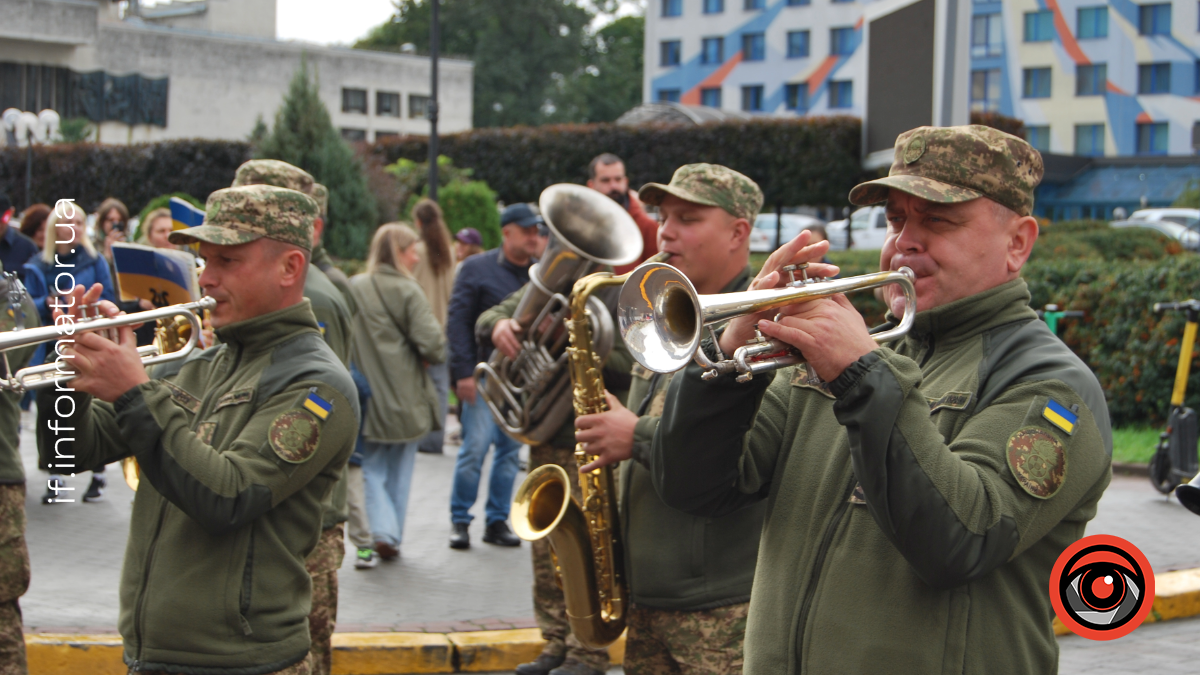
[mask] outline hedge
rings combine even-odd
[[[705,162],[722,164],[735,169],[756,180],[764,191],[767,205],[844,205],[848,191],[864,177],[860,162],[861,121],[853,117],[809,117],[794,119],[747,120],[691,126],[630,126],[602,124],[477,129],[440,138],[439,152],[452,159],[456,166],[474,169],[473,178],[485,181],[504,202],[535,201],[546,186],[562,182],[584,183],[591,158],[609,151],[623,158],[633,188],[652,181],[668,183],[675,169],[687,163]],[[402,158],[423,162],[428,153],[428,140],[421,135],[386,139],[370,147],[372,153],[382,154],[384,163],[390,163]]]
[[[60,144],[35,147],[33,154],[31,190],[32,203],[54,204],[57,199],[70,198],[90,213],[107,197],[115,197],[123,201],[133,213],[139,212],[154,198],[162,194],[182,192],[204,201],[212,191],[229,186],[239,165],[250,158],[250,146],[243,142],[200,140],[182,140],[126,145],[107,145],[90,143]],[[9,147],[0,149],[0,186],[20,209],[24,209],[26,149]]]

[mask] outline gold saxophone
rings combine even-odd
[[[579,475],[582,505],[570,495],[570,480],[564,468],[551,464],[534,469],[519,487],[513,500],[512,519],[516,534],[529,542],[548,537],[565,600],[568,619],[574,635],[586,647],[597,649],[611,645],[625,629],[629,596],[624,574],[624,556],[620,535],[613,467],[608,466]],[[631,274],[614,276],[606,271],[584,277],[574,284],[570,302],[571,315],[566,321],[571,345],[568,349],[575,416],[599,413],[608,410],[602,374],[603,361],[593,348],[587,303],[592,294],[605,287],[621,285]],[[582,444],[577,444],[574,456],[581,467],[596,457],[586,452]],[[659,261],[667,257],[661,254],[650,260]]]

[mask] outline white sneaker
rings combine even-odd
[[[376,567],[379,562],[379,557],[373,549],[369,548],[358,548],[354,567],[357,569],[370,569]]]

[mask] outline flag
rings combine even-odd
[[[200,225],[203,223],[205,215],[204,211],[195,207],[186,201],[177,197],[171,197],[169,201],[169,207],[172,219],[174,230],[179,230]]]
[[[200,296],[195,264],[189,253],[170,249],[160,249],[134,244],[116,243],[112,247],[121,299],[127,301],[139,298],[148,300],[158,308],[197,300]]]

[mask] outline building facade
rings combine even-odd
[[[1030,142],[1044,152],[1085,156],[1190,155],[1200,147],[1200,3],[1190,0],[948,0],[971,13],[969,102],[972,110],[992,111],[1024,120]],[[644,101],[671,101],[773,115],[863,114],[865,58],[862,47],[863,13],[872,0],[651,0],[647,12]]]
[[[424,114],[429,100],[431,63],[429,57],[320,46],[275,40],[275,0],[206,0],[160,4],[131,12],[105,0],[6,0],[0,4],[0,110],[12,107],[35,112],[52,107],[64,118],[88,118],[104,143],[125,143],[187,138],[245,140],[260,118],[270,125],[292,78],[303,60],[316,75],[320,93],[334,124],[348,140],[373,140],[397,134],[427,134],[430,126]],[[471,129],[473,63],[461,60],[439,60],[439,130],[448,133]]]

